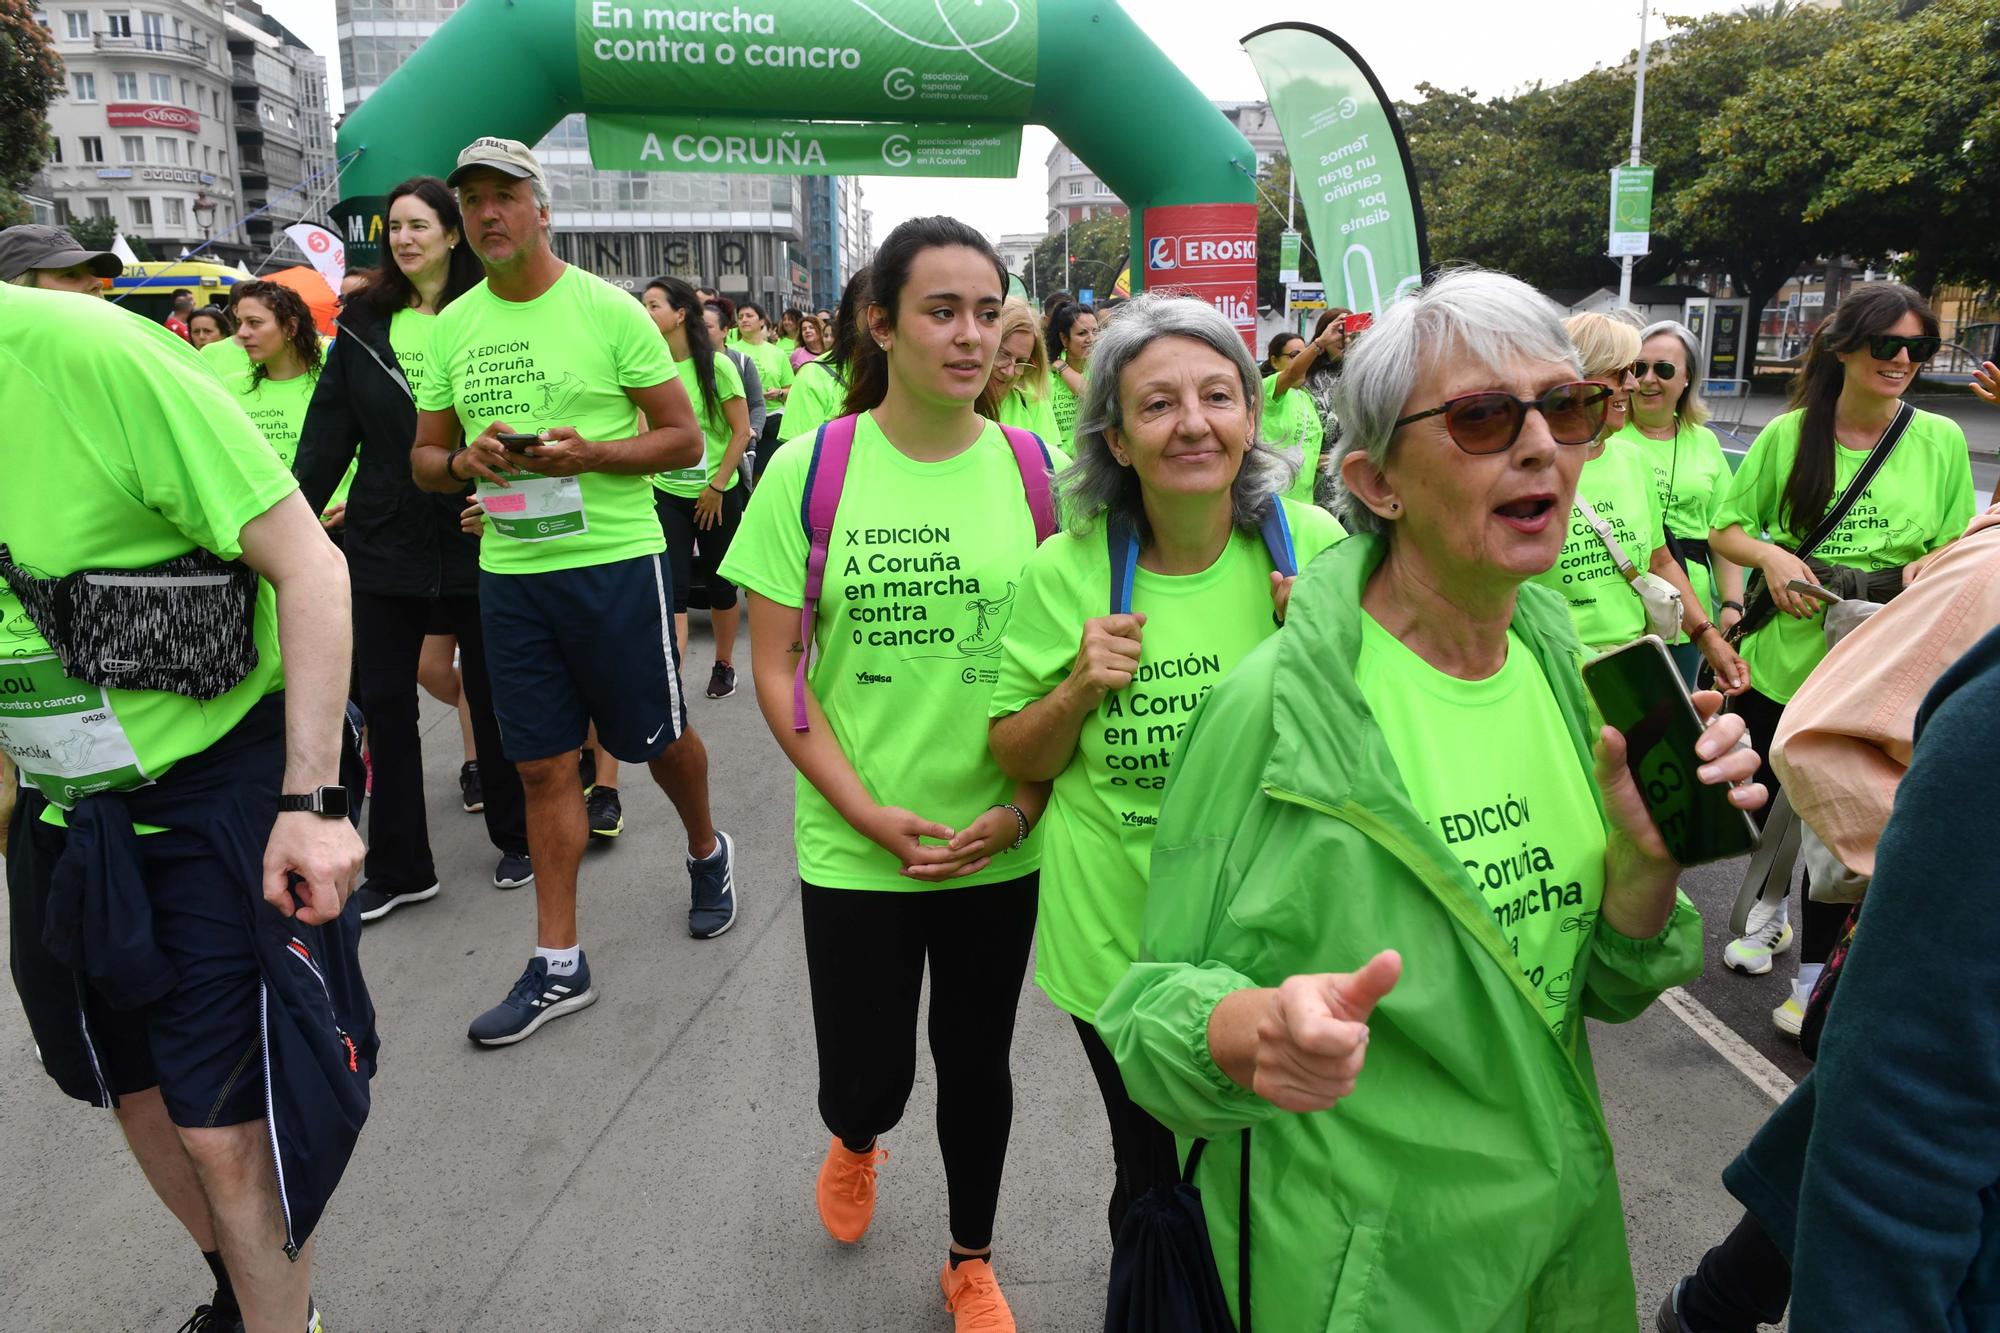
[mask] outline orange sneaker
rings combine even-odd
[[[876,1200],[877,1167],[888,1158],[887,1150],[877,1147],[861,1153],[851,1152],[834,1136],[817,1178],[816,1199],[823,1226],[834,1239],[850,1244],[860,1241],[870,1225]]]
[[[992,1269],[990,1258],[968,1260],[955,1269],[948,1262],[940,1277],[947,1310],[954,1315],[956,1333],[1016,1333],[1016,1324]]]

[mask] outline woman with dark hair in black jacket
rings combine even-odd
[[[452,634],[459,643],[462,687],[471,718],[488,835],[501,854],[494,886],[513,889],[531,882],[522,787],[503,754],[489,694],[478,602],[478,542],[459,528],[463,498],[425,493],[411,480],[410,453],[416,430],[414,392],[423,377],[431,322],[439,310],[483,279],[481,265],[463,241],[461,215],[451,191],[434,177],[416,177],[395,187],[388,201],[387,261],[349,298],[307,414],[295,468],[307,501],[322,508],[359,450],[357,470],[348,496],[344,544],[352,588],[357,699],[367,720],[374,781],[364,882],[355,894],[363,920],[376,920],[397,906],[430,898],[440,889],[428,837],[418,725],[417,673],[426,633]]]

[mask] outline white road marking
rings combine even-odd
[[[1783,1102],[1795,1088],[1796,1082],[1686,991],[1676,986],[1662,993],[1661,1001],[1692,1030],[1757,1087],[1777,1103]]]

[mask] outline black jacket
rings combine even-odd
[[[389,323],[358,307],[343,314],[304,423],[294,471],[315,513],[324,508],[359,447],[359,466],[348,498],[343,542],[353,590],[378,596],[427,597],[477,594],[478,539],[461,533],[458,519],[466,497],[421,491],[411,477],[410,458],[417,418],[413,397],[389,342]]]

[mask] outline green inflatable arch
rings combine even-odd
[[[1250,336],[1255,320],[1255,155],[1241,135],[1113,2],[1096,0],[468,0],[461,9],[340,126],[337,142],[344,166],[336,218],[357,261],[371,262],[387,190],[414,173],[446,174],[462,146],[484,134],[536,142],[566,114],[586,113],[596,165],[671,170],[943,175],[987,174],[1027,122],[1052,129],[1132,210],[1132,287],[1179,288],[1212,301]]]

